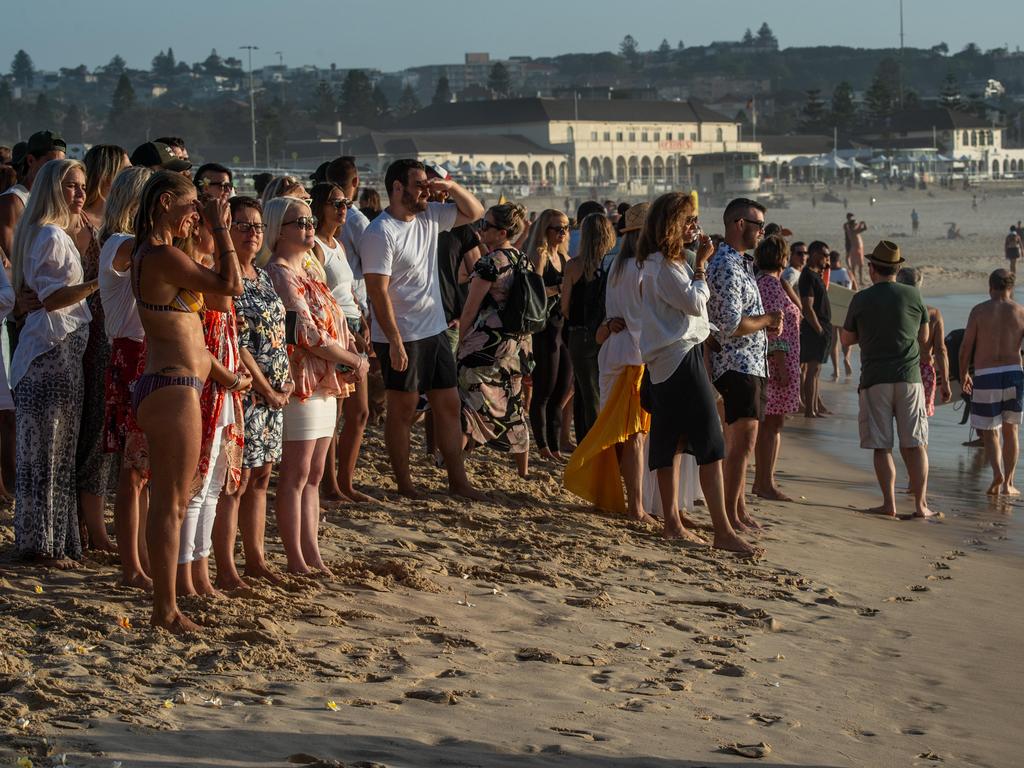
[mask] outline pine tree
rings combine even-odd
[[[12,60],[11,69],[11,73],[14,78],[16,84],[26,87],[30,87],[34,84],[35,70],[33,62],[28,53],[22,49],[19,49]]]
[[[620,44],[620,54],[628,60],[631,64],[635,64],[639,58],[638,47],[638,41],[630,34],[626,34]]]
[[[841,81],[834,89],[831,101],[831,122],[833,126],[842,129],[849,129],[856,120],[856,109],[852,87],[848,81]]]
[[[658,52],[663,60],[667,60],[672,50],[671,46],[668,41],[669,40],[663,38],[658,48]]]
[[[752,32],[750,28],[747,28],[744,34],[742,39],[742,43],[747,46],[753,45],[754,41],[754,37]]]
[[[452,102],[452,94],[447,76],[442,75],[438,79],[432,99],[432,105],[446,104]]]
[[[826,113],[824,104],[821,99],[819,89],[811,89],[806,92],[807,99],[801,113],[801,120],[800,122],[802,130],[809,132],[813,132],[822,130],[825,124]]]
[[[125,60],[119,54],[115,54],[108,63],[105,68],[105,71],[109,74],[116,75],[120,75],[124,73],[127,65]]]
[[[321,80],[314,91],[312,99],[312,113],[314,121],[321,124],[331,123],[336,121],[337,113],[337,107],[334,94],[330,87],[325,81]]]
[[[135,108],[135,93],[132,85],[127,75],[121,74],[112,97],[111,106],[108,118],[109,124],[119,128],[126,116]]]
[[[391,108],[389,100],[379,84],[374,86],[372,93],[372,97],[374,109],[374,117],[378,120],[388,120],[391,116]]]
[[[203,70],[208,74],[215,75],[220,74],[223,68],[223,62],[221,58],[217,53],[216,49],[212,49],[210,55],[202,62]]]
[[[504,64],[500,62],[496,62],[491,68],[488,79],[488,86],[491,91],[498,96],[504,97],[509,95],[511,87],[510,77],[507,69]]]
[[[877,66],[873,80],[865,95],[865,106],[870,117],[876,121],[880,121],[892,115],[899,103],[899,65],[893,58],[885,58]]]
[[[767,22],[764,22],[758,30],[757,37],[759,44],[777,49],[778,47],[778,41]]]
[[[354,69],[349,71],[341,86],[340,103],[340,110],[344,119],[350,123],[366,126],[372,123],[377,113],[374,99],[373,86],[368,76],[362,70]]]
[[[422,107],[411,85],[407,83],[402,90],[401,95],[395,109],[395,115],[398,117],[404,117],[414,113]]]
[[[951,70],[946,76],[941,89],[939,101],[941,106],[951,109],[960,109],[962,105],[962,98],[959,83],[954,73]]]

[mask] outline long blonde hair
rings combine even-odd
[[[527,242],[526,253],[531,259],[536,253],[538,257],[537,263],[541,265],[541,271],[553,254],[547,242],[548,227],[557,219],[569,220],[566,214],[555,209],[545,209],[531,227],[530,234]],[[566,238],[557,249],[563,263],[568,260],[568,238]]]
[[[12,270],[12,286],[16,293],[24,286],[24,263],[40,229],[47,225],[54,225],[65,231],[72,225],[72,215],[64,196],[62,186],[67,175],[76,168],[85,175],[84,165],[75,159],[50,160],[42,166],[35,178],[28,204],[15,229],[11,254]]]
[[[154,172],[149,168],[138,166],[124,169],[115,178],[110,188],[104,213],[104,217],[98,233],[98,240],[101,247],[111,235],[121,233],[134,235],[134,224],[144,187]]]
[[[300,180],[292,176],[285,175],[272,179],[265,188],[261,197],[261,202],[265,207],[271,199],[289,196],[294,197],[291,193],[299,189],[305,190],[305,188]]]
[[[120,171],[128,166],[126,149],[116,145],[104,144],[92,146],[85,155],[84,162],[86,173],[86,196],[85,207],[89,208],[103,199],[104,194],[109,195],[112,184]]]
[[[615,232],[605,213],[595,213],[588,214],[583,220],[580,227],[580,247],[576,258],[581,260],[584,279],[588,281],[593,280],[604,258],[613,248],[616,242]]]

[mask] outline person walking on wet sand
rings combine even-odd
[[[960,368],[963,391],[971,396],[971,425],[980,433],[993,473],[993,480],[987,493],[1015,496],[1020,493],[1013,484],[1019,452],[1018,433],[1024,409],[1024,372],[1021,365],[1021,346],[1024,341],[1024,307],[1012,300],[1016,276],[1004,269],[997,269],[989,277],[989,300],[974,307],[971,312],[960,351]]]
[[[1020,232],[1017,227],[1011,226],[1008,234],[1005,239],[1005,256],[1009,263],[1009,272],[1015,276],[1017,260],[1021,257],[1023,248]]]
[[[844,345],[861,345],[861,378],[859,388],[860,447],[873,450],[875,471],[883,496],[883,505],[865,511],[896,518],[895,491],[895,467],[892,459],[893,423],[895,418],[901,454],[906,466],[915,503],[914,517],[930,517],[936,515],[927,505],[928,445],[928,424],[924,389],[920,371],[920,348],[929,341],[929,314],[917,288],[895,282],[899,266],[904,262],[897,244],[882,240],[867,258],[872,286],[859,292],[852,298],[841,335]]]

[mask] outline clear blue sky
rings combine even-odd
[[[899,0],[559,0],[515,0],[499,3],[468,0],[175,0],[100,0],[50,3],[47,7],[25,0],[9,0],[1,5],[5,32],[0,43],[0,68],[6,71],[18,47],[28,50],[38,68],[50,70],[83,63],[92,68],[120,53],[133,68],[148,68],[156,51],[171,45],[179,61],[203,60],[214,46],[222,56],[239,55],[238,45],[259,45],[253,65],[275,64],[280,50],[287,65],[366,67],[394,70],[422,64],[461,62],[466,51],[488,51],[494,57],[616,50],[625,33],[633,34],[643,50],[655,48],[664,37],[674,46],[681,38],[687,46],[740,38],[747,26],[754,30],[767,20],[783,47],[811,44],[837,44],[864,47],[897,47]],[[1014,51],[1024,36],[1024,11],[1019,0],[904,0],[906,45],[926,48],[944,40],[954,52],[971,41],[986,49],[1007,45]]]

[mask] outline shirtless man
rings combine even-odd
[[[993,473],[993,479],[987,494],[1016,496],[1020,493],[1013,483],[1019,453],[1018,430],[1024,409],[1024,372],[1021,365],[1021,346],[1024,341],[1024,308],[1013,300],[1015,276],[1005,269],[996,269],[989,277],[990,300],[977,305],[972,309],[960,351],[960,367],[963,391],[971,396],[971,424],[980,433]]]
[[[851,274],[856,273],[856,280],[861,285],[867,285],[864,279],[864,247],[861,235],[867,228],[866,222],[856,220],[853,212],[847,212],[844,227],[844,232],[846,245],[847,261]]]
[[[1017,261],[1021,256],[1024,249],[1019,231],[1017,227],[1011,225],[1009,233],[1005,239],[1005,256],[1010,264],[1010,272],[1015,275],[1016,273],[1016,265]]]

